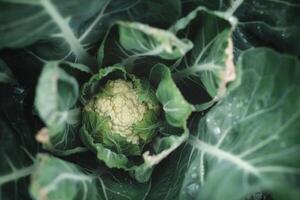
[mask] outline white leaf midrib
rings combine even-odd
[[[188,141],[189,144],[201,151],[216,157],[222,160],[226,160],[234,164],[242,169],[247,172],[249,172],[254,175],[259,176],[259,170],[254,166],[250,163],[244,160],[239,157],[229,153],[212,145],[209,144],[198,139],[193,136],[190,136],[190,138]]]
[[[92,178],[84,175],[76,175],[78,174],[68,173],[65,172],[60,174],[47,185],[41,188],[40,193],[43,196],[45,196],[50,192],[56,189],[59,183],[65,180],[71,180],[75,182],[79,182],[77,181],[84,182],[91,182],[92,180]]]
[[[11,172],[7,174],[3,175],[0,176],[0,186],[12,181],[14,181],[27,176],[31,174],[34,170],[35,169],[35,165],[33,165],[19,169],[14,170]]]
[[[88,54],[85,50],[79,39],[77,38],[69,25],[67,20],[63,18],[55,6],[51,1],[52,0],[40,0],[41,4],[41,5],[49,15],[54,22],[59,28],[62,33],[62,37],[66,40],[71,50],[78,59],[79,61],[83,61],[87,60],[90,56]]]

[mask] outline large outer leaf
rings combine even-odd
[[[59,199],[68,200],[89,200],[132,199],[143,199],[147,196],[150,184],[139,184],[134,182],[123,175],[123,177],[116,175],[114,176],[102,169],[88,173],[79,168],[79,166],[45,154],[40,154],[37,158],[37,167],[31,178],[32,179],[30,189],[31,194],[34,199],[42,199],[55,200]]]
[[[54,0],[31,0],[27,1],[21,0],[4,0],[0,2],[0,49],[7,47],[12,48],[18,48],[34,44],[30,48],[33,54],[44,60],[57,59],[65,59],[74,60],[94,66],[96,64],[94,58],[89,55],[88,50],[94,47],[108,27],[118,19],[131,19],[151,23],[156,23],[163,26],[168,25],[180,15],[180,2],[171,0],[166,1],[156,0],[145,0],[141,1],[131,0],[127,1],[97,0],[91,0],[87,2],[83,0],[66,1]],[[164,18],[165,14],[171,18]]]
[[[179,148],[176,152],[170,155],[163,163],[159,165],[153,173],[152,184],[151,189],[148,196],[147,195],[147,200],[155,200],[159,199],[170,200],[175,200],[179,199],[179,196],[181,191],[182,183],[185,177],[185,171],[189,165],[188,160],[188,156],[190,152],[189,148]]]
[[[148,26],[144,24],[133,22],[119,22],[120,42],[123,47],[134,57],[145,56],[156,56],[160,57],[164,59],[177,59],[185,55],[187,51],[189,51],[193,46],[191,42],[187,40],[181,40],[172,33],[168,31]]]
[[[227,84],[232,81],[235,80],[237,72],[233,63],[233,48],[231,40],[231,34],[236,24],[236,20],[234,17],[230,17],[223,13],[211,11],[203,7],[198,7],[179,20],[171,28],[172,31],[186,35],[187,38],[193,42],[194,46],[190,53],[186,55],[179,66],[180,67],[175,68],[173,75],[174,79],[178,82],[196,82],[201,87],[201,82],[210,96],[215,99],[215,101],[224,96],[227,90]]]
[[[43,143],[45,148],[52,150],[66,150],[78,147],[80,143],[78,136],[78,131],[81,120],[80,115],[80,109],[76,107],[79,91],[78,85],[75,79],[63,70],[60,66],[61,62],[52,61],[47,63],[44,67],[40,77],[36,91],[35,105],[41,118],[46,124],[47,128],[40,131],[37,137],[39,141]]]
[[[171,31],[137,22],[118,21],[115,26],[108,30],[98,50],[98,63],[101,65],[112,65],[116,63],[121,63],[129,70],[140,67],[136,65],[143,64],[143,67],[151,68],[155,64],[159,62],[174,60],[182,58],[192,47],[194,45],[187,39],[178,37]],[[148,58],[148,62],[144,61]]]
[[[2,24],[0,33],[1,37],[0,42],[0,48],[9,47],[17,48],[29,45],[34,43],[38,40],[47,37],[51,37],[55,34],[63,39],[66,55],[69,51],[82,62],[90,62],[91,58],[88,54],[80,40],[78,33],[77,27],[73,25],[74,29],[70,26],[74,19],[79,23],[88,19],[96,13],[102,7],[97,5],[101,5],[101,1],[89,1],[89,3],[84,3],[80,1],[64,2],[60,1],[42,0],[21,1],[15,0],[17,1],[4,1],[0,3],[1,13],[1,24]],[[82,13],[82,9],[87,9],[90,11],[86,14]],[[77,7],[79,2],[83,6]]]
[[[162,104],[166,119],[169,124],[175,127],[186,127],[187,120],[190,114],[195,108],[189,104],[184,98],[177,87],[172,78],[170,70],[165,66],[161,64],[157,64],[151,69],[150,79],[158,83],[158,86],[156,91],[156,95],[160,103]]]
[[[236,19],[230,15],[223,13],[211,11],[203,7],[198,7],[172,25],[168,30],[160,29],[143,24],[134,22],[118,22],[118,30],[112,28],[106,35],[98,51],[98,63],[103,64],[110,65],[116,62],[120,62],[126,66],[127,70],[138,71],[144,70],[144,75],[153,65],[153,63],[164,63],[169,66],[171,62],[175,64],[171,67],[173,77],[177,83],[184,85],[188,85],[189,83],[196,84],[197,90],[202,89],[203,85],[211,97],[216,101],[226,94],[228,83],[234,80],[238,75],[233,63],[233,48],[231,39],[231,35],[236,23]],[[200,110],[204,107],[202,106],[196,106]],[[116,43],[118,39],[120,44]]]
[[[247,40],[255,46],[268,46],[282,52],[291,53],[300,56],[300,44],[297,42],[300,38],[300,24],[299,20],[300,15],[299,11],[300,7],[299,1],[292,0],[278,1],[271,1],[259,0],[257,1],[245,0],[237,10],[235,14],[239,20],[239,25],[235,35],[237,38],[235,39],[237,47],[242,49],[249,48],[243,41]]]
[[[194,186],[187,193],[182,193],[182,199],[207,199],[214,200],[225,199],[238,200],[258,191],[266,191],[272,194],[273,198],[279,200],[299,198],[299,186],[300,164],[299,150],[300,108],[300,64],[296,58],[279,54],[269,49],[260,48],[248,51],[241,55],[238,64],[243,70],[241,84],[213,108],[199,124],[197,132],[199,139],[192,137],[189,142],[194,148],[199,150],[198,156],[193,162],[187,174],[184,188],[188,189],[189,184]]]
[[[299,13],[300,5],[298,0],[270,1],[272,0],[237,0],[233,1],[225,0],[209,0],[211,1],[201,0],[187,1],[183,0],[185,4],[189,4],[194,6],[201,5],[213,10],[218,10],[228,14],[229,15],[235,15],[239,21],[237,28],[233,35],[236,49],[236,53],[239,53],[254,46],[267,46],[282,52],[290,53],[300,55],[300,46],[298,42],[299,38],[300,26],[298,19],[300,15]]]

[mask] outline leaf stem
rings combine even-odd
[[[189,144],[193,146],[199,150],[209,154],[218,158],[222,160],[226,160],[236,165],[242,169],[251,173],[258,176],[259,174],[259,170],[249,163],[247,161],[243,160],[239,157],[231,154],[216,147],[202,141],[198,139],[193,136],[192,135],[188,141]]]
[[[61,31],[62,33],[63,38],[66,40],[70,47],[72,51],[78,60],[78,61],[86,64],[90,64],[92,59],[90,55],[86,52],[83,46],[80,42],[80,41],[74,34],[68,23],[68,20],[63,18],[63,17],[59,12],[57,9],[50,0],[40,0],[41,4],[47,12],[49,15],[57,25]]]
[[[0,177],[0,186],[12,181],[14,181],[27,176],[33,173],[33,172],[35,168],[35,164],[32,165],[21,169],[15,170],[14,170],[11,172],[5,175],[1,176]]]
[[[51,149],[50,151],[55,154],[59,156],[68,156],[79,153],[83,153],[88,151],[88,149],[84,147],[77,147],[72,149],[61,151],[62,150]]]
[[[234,13],[240,6],[244,1],[245,0],[233,0],[232,3],[232,4],[226,12],[228,16],[232,16]]]
[[[175,81],[179,81],[185,78],[195,74],[202,71],[212,71],[218,69],[218,67],[212,63],[204,63],[206,64],[193,65],[195,66],[185,68],[185,69],[180,70],[172,74],[172,76]]]

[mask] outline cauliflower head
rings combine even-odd
[[[110,80],[102,87],[100,92],[87,105],[85,109],[88,112],[92,112],[96,115],[97,119],[101,120],[101,124],[99,130],[94,135],[96,139],[107,146],[112,148],[117,152],[129,155],[139,155],[141,152],[144,145],[150,142],[157,131],[159,120],[160,106],[151,87],[144,87],[140,80],[135,78],[131,80],[118,79]]]
[[[139,144],[139,137],[134,132],[134,125],[142,120],[146,111],[148,108],[146,103],[139,101],[137,93],[133,88],[133,84],[131,82],[120,79],[116,79],[118,80],[110,81],[106,84],[104,90],[110,95],[104,95],[96,100],[95,108],[97,112],[101,115],[108,117],[110,119],[108,123],[110,129],[112,133],[120,134],[121,136],[126,137],[126,140],[134,144]]]

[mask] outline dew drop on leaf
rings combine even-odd
[[[281,142],[279,143],[280,147],[285,148],[286,147],[286,143],[285,142]]]
[[[198,183],[192,183],[188,185],[186,189],[187,194],[192,195],[190,196],[195,196],[195,195],[198,191],[200,187]]]
[[[221,133],[221,129],[218,127],[214,127],[214,132],[219,135]]]
[[[190,176],[194,179],[198,178],[197,177],[197,174],[195,173],[194,173]]]

